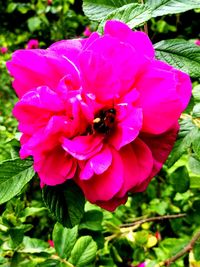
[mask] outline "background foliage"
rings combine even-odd
[[[9,52],[0,54],[0,182],[0,266],[37,267],[90,267],[94,266],[109,267],[133,267],[144,261],[147,267],[168,265],[164,261],[175,255],[185,247],[200,229],[200,83],[200,46],[195,45],[195,41],[199,38],[200,12],[200,0],[189,1],[181,0],[146,0],[145,4],[135,0],[83,0],[83,14],[80,1],[68,0],[38,0],[24,1],[10,0],[6,1],[0,0],[0,47],[7,47]],[[101,32],[105,21],[112,18],[119,19],[127,23],[130,27],[142,30],[147,28],[147,21],[149,35],[155,46],[157,58],[161,59],[190,74],[193,82],[193,94],[188,108],[181,117],[180,122],[181,127],[176,144],[167,162],[159,174],[152,180],[146,192],[130,195],[127,204],[120,207],[113,213],[102,210],[98,207],[85,202],[83,195],[79,188],[74,184],[58,186],[53,188],[46,187],[41,191],[37,175],[33,172],[31,159],[21,161],[18,157],[19,144],[18,140],[20,135],[17,130],[17,123],[12,116],[12,108],[17,99],[11,87],[11,80],[5,68],[5,63],[15,49],[25,48],[29,39],[38,39],[40,47],[45,48],[53,42],[61,39],[82,36],[86,26],[90,24],[90,29]],[[188,266],[200,267],[200,241],[197,241],[189,253],[185,253],[170,265],[175,267]],[[169,214],[177,218],[166,219]]]

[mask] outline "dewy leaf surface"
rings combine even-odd
[[[92,20],[100,20],[104,18],[110,13],[114,11],[120,7],[124,6],[124,5],[136,2],[137,4],[137,1],[127,0],[84,0],[83,3],[83,10],[86,16],[87,16]]]
[[[178,39],[173,39],[169,40],[166,40],[159,42],[154,45],[154,47],[156,50],[156,57],[183,71],[188,73],[191,77],[198,78],[200,78],[200,48],[196,45],[187,41]]]
[[[32,160],[26,159],[28,160],[22,160],[18,158],[14,159],[12,159],[5,161],[0,164],[0,204],[6,202],[12,198],[19,193],[25,185],[26,184],[32,179],[35,173],[34,172],[32,165],[33,164]]]
[[[192,9],[199,8],[200,8],[200,0],[159,0],[147,0],[146,3],[151,7],[153,11],[152,16],[155,17],[164,15],[171,14],[181,13]]]

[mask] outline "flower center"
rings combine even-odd
[[[104,110],[100,110],[100,111],[95,117],[93,121],[93,128],[96,132],[106,134],[110,133],[110,132],[114,127],[116,114],[116,110],[113,108],[109,108],[111,109]]]

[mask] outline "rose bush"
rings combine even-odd
[[[47,49],[21,50],[15,52],[11,60],[6,64],[10,74],[14,77],[13,86],[19,98],[19,102],[15,105],[13,114],[19,121],[19,129],[22,133],[20,155],[22,159],[32,155],[34,159],[34,168],[41,179],[41,183],[53,186],[64,182],[68,179],[72,179],[80,186],[88,200],[108,210],[113,210],[119,205],[126,202],[128,192],[140,192],[146,189],[149,182],[158,172],[167,158],[174,144],[179,127],[178,122],[181,113],[186,107],[189,101],[191,93],[191,83],[188,75],[163,62],[156,60],[153,46],[147,35],[143,32],[133,31],[124,24],[118,21],[108,21],[105,26],[104,35],[100,36],[96,31],[89,38],[83,39],[66,40],[55,43]]]

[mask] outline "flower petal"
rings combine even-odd
[[[81,171],[80,175],[80,179],[86,180],[91,178],[94,173],[98,175],[103,173],[108,169],[112,162],[112,154],[108,146],[104,146],[102,150],[97,154],[92,157],[92,158],[88,160],[84,167]]]
[[[176,76],[174,72],[168,69],[168,65],[162,62],[162,65],[166,65],[166,68],[160,68],[160,62],[154,61],[149,67],[149,69],[139,80],[136,85],[137,90],[140,92],[140,99],[139,103],[143,110],[143,126],[142,131],[149,133],[156,134],[160,134],[166,131],[171,128],[178,119],[183,109],[182,101],[177,91],[177,80]]]
[[[133,31],[125,24],[119,21],[113,20],[106,22],[105,27],[104,33],[117,38],[122,42],[126,42],[130,44],[136,49],[137,53],[144,55],[144,54],[150,58],[153,58],[155,54],[153,46],[148,36],[144,32],[138,31]]]
[[[37,173],[38,171],[38,174],[42,182],[45,184],[53,186],[54,185],[60,184],[73,177],[75,173],[77,164],[76,165],[76,160],[69,156],[62,148],[58,147],[57,147],[52,150],[42,154],[38,154],[34,156],[34,168]]]
[[[79,80],[79,75],[75,67],[70,61],[63,57],[50,50],[33,49],[29,50],[19,50],[13,53],[12,59],[7,62],[7,67],[10,73],[14,78],[13,86],[15,89],[19,97],[21,97],[27,92],[39,86],[43,86],[44,85],[48,86],[52,89],[56,88],[60,80],[64,76],[69,73],[73,76],[78,88]]]
[[[118,150],[131,142],[139,135],[140,130],[142,126],[142,109],[138,108],[130,107],[129,105],[125,104],[120,104],[116,106],[117,110],[117,117],[118,119],[116,129],[114,129],[114,133],[110,136],[109,143],[111,144]]]
[[[103,136],[97,135],[89,135],[87,136],[78,136],[71,140],[66,138],[63,138],[62,142],[63,144],[62,145],[63,149],[73,156],[75,158],[79,160],[84,160],[88,159],[98,153],[102,148],[103,144],[102,139],[103,141]]]
[[[118,194],[119,197],[123,197],[129,190],[133,190],[134,192],[134,188],[146,180],[149,176],[152,171],[153,165],[153,159],[152,154],[149,148],[143,141],[138,138],[132,143],[124,147],[120,150],[120,155],[122,159],[124,168],[124,182],[122,187],[119,193]]]
[[[108,169],[107,171],[106,171],[102,174],[98,175],[94,175],[91,179],[87,180],[85,180],[77,179],[77,182],[83,191],[87,199],[93,203],[97,202],[98,201],[106,201],[110,200],[117,194],[121,187],[123,182],[123,168],[122,161],[118,153],[118,152],[113,149],[112,150],[112,163]]]

